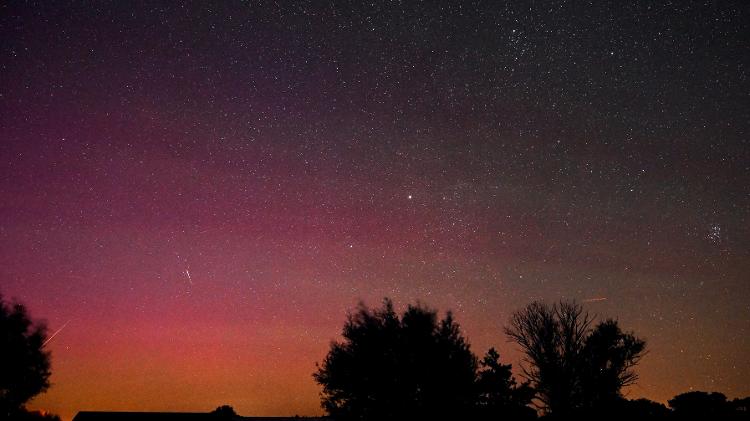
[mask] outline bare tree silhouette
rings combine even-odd
[[[582,307],[572,303],[562,302],[552,306],[539,302],[532,302],[523,309],[513,314],[509,326],[505,330],[506,334],[521,347],[526,355],[522,372],[535,389],[537,398],[546,412],[560,416],[567,416],[576,406],[577,392],[579,380],[577,373],[580,355],[591,320],[588,314],[583,312]]]
[[[523,373],[535,390],[539,405],[546,413],[559,417],[567,417],[576,414],[606,411],[622,399],[621,388],[637,381],[637,376],[633,369],[645,353],[645,342],[630,333],[623,333],[615,320],[606,320],[591,328],[592,318],[581,306],[573,302],[561,302],[550,306],[540,302],[533,302],[513,315],[505,333],[522,348],[525,354]]]

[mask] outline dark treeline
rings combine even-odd
[[[465,419],[478,420],[585,419],[653,420],[670,419],[750,419],[750,398],[728,400],[724,394],[694,391],[678,395],[668,402],[669,406],[646,399],[628,400],[623,395],[623,388],[635,383],[638,378],[635,368],[646,352],[646,342],[632,333],[622,331],[616,320],[608,319],[596,323],[580,305],[568,301],[552,305],[535,302],[514,313],[504,333],[525,353],[521,383],[513,377],[511,364],[503,364],[497,351],[490,348],[481,359],[473,353],[450,312],[440,320],[435,310],[412,304],[399,316],[387,298],[381,308],[371,310],[362,304],[348,318],[344,326],[342,341],[332,343],[330,351],[313,377],[323,387],[322,406],[334,419],[349,420]]]
[[[521,383],[514,378],[511,365],[502,363],[498,352],[492,347],[480,358],[474,354],[451,313],[441,320],[435,311],[422,306],[410,306],[400,315],[395,312],[392,302],[386,298],[383,307],[373,310],[361,305],[345,322],[342,341],[332,343],[330,351],[313,376],[322,387],[322,405],[332,418],[339,420],[460,420],[603,419],[630,420],[697,419],[750,420],[750,398],[728,400],[724,394],[693,391],[677,395],[665,405],[647,399],[627,400],[621,390],[638,379],[635,369],[647,349],[645,341],[631,333],[622,331],[617,321],[609,319],[595,323],[579,304],[563,302],[553,305],[535,302],[514,313],[504,333],[525,352]],[[49,387],[50,357],[44,346],[47,336],[44,324],[32,321],[23,305],[6,303],[0,295],[0,420],[59,420],[57,416],[26,410],[25,403]],[[221,406],[212,414],[223,419],[239,418],[230,406]]]

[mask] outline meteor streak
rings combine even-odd
[[[594,297],[596,298],[591,298],[582,300],[582,303],[595,302],[606,301],[607,299],[607,297]]]
[[[190,273],[188,269],[187,270],[186,268],[185,273],[190,283],[191,285],[192,283],[192,279]]]
[[[42,345],[43,346],[47,345],[47,343],[48,343],[57,335],[69,324],[70,320],[68,320],[68,321],[64,323],[62,327],[61,327],[56,331],[48,338],[46,340]]]

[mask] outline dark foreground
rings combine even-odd
[[[243,421],[298,421],[302,420],[311,421],[321,421],[326,418],[308,417],[243,417],[235,415],[227,417],[226,415],[213,413],[182,413],[160,412],[104,412],[80,411],[73,419],[73,421],[218,421],[222,420]]]

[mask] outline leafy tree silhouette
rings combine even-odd
[[[710,417],[716,419],[719,417],[727,418],[732,411],[725,395],[721,393],[715,392],[691,391],[676,396],[667,402],[673,410],[675,416],[681,418]]]
[[[743,398],[737,398],[732,400],[729,404],[734,412],[738,414],[744,414],[748,420],[750,418],[750,397]]]
[[[529,407],[535,393],[528,383],[517,385],[512,375],[512,366],[501,364],[499,360],[499,353],[492,347],[480,363],[481,369],[478,374],[477,383],[478,397],[477,418],[485,420],[496,419],[504,417],[515,420],[536,419],[536,411]]]
[[[750,397],[740,398],[728,401],[724,394],[716,392],[690,391],[676,396],[667,402],[672,409],[670,419],[685,420],[702,419],[719,420],[750,420]]]
[[[584,414],[605,413],[622,400],[621,389],[637,380],[637,376],[633,370],[644,354],[645,342],[630,333],[623,333],[615,320],[607,320],[591,328],[592,318],[575,302],[561,302],[551,306],[540,302],[533,302],[513,315],[505,333],[520,346],[526,355],[526,366],[522,368],[524,375],[535,389],[539,405],[547,414],[563,418]]]
[[[50,353],[43,349],[46,338],[46,326],[40,322],[32,322],[25,307],[18,303],[12,304],[6,303],[0,294],[0,418],[11,419],[25,416],[23,405],[34,396],[47,390],[50,385],[49,381],[50,371]]]
[[[216,418],[226,420],[230,420],[238,416],[232,406],[227,405],[223,405],[218,407],[213,411],[211,412]]]
[[[473,409],[476,401],[475,384],[477,361],[451,314],[439,321],[436,312],[421,306],[409,306],[400,319],[394,310],[392,300],[385,299],[382,309],[370,310],[361,303],[355,313],[349,315],[343,330],[343,342],[333,342],[324,361],[313,376],[323,387],[322,405],[335,419],[379,420],[420,419],[460,419]]]
[[[623,399],[609,408],[609,415],[606,419],[635,420],[643,421],[660,420],[666,419],[670,416],[671,412],[664,404],[643,398],[634,400],[627,400]]]
[[[597,412],[606,413],[622,399],[621,391],[623,387],[634,384],[639,379],[634,369],[645,353],[645,341],[635,337],[632,333],[623,333],[615,320],[608,319],[598,324],[586,337],[581,354],[580,380],[582,406],[589,412]]]

